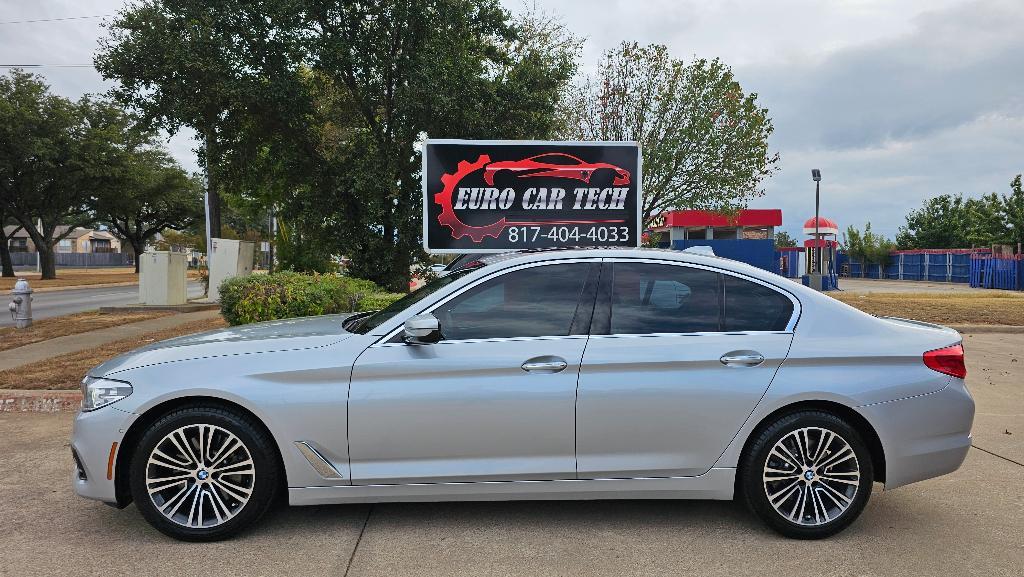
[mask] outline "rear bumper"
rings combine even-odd
[[[93,411],[79,412],[75,419],[71,447],[76,462],[71,474],[72,486],[76,494],[83,497],[102,501],[108,503],[116,503],[116,497],[113,467],[108,478],[108,464],[112,458],[116,460],[119,452],[124,449],[121,445],[124,433],[136,415],[113,407],[105,407]],[[118,444],[112,451],[114,443]]]
[[[950,473],[958,469],[964,460],[971,445],[971,431],[975,410],[974,402],[962,379],[952,378],[946,387],[936,392],[900,400],[862,406],[857,408],[876,429],[884,449],[886,469],[885,489],[889,489]]]

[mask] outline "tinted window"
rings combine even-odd
[[[792,301],[782,294],[765,286],[735,277],[725,276],[725,331],[784,331],[793,312]]]
[[[345,321],[343,327],[348,331],[360,334],[365,334],[404,310],[435,292],[474,270],[479,267],[473,267],[460,270],[445,276],[436,278],[391,304],[386,308],[366,316],[356,316]]]
[[[705,270],[679,266],[642,263],[615,263],[613,269],[610,333],[616,334],[683,333],[720,330],[721,293],[719,274]]]
[[[573,263],[539,266],[510,272],[468,290],[434,310],[433,314],[440,320],[443,335],[446,340],[547,336],[565,336],[569,334],[580,296],[591,265],[586,263]]]

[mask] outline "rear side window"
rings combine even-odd
[[[634,334],[712,332],[721,330],[721,303],[720,274],[710,271],[679,266],[645,263],[615,263],[613,269],[610,328],[611,334]]]
[[[781,331],[786,329],[793,312],[793,302],[784,295],[766,286],[739,278],[726,275],[724,285],[725,319],[725,331]]]

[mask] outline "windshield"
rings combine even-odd
[[[367,316],[360,316],[349,320],[346,324],[345,329],[352,333],[365,334],[390,319],[395,315],[432,294],[479,267],[472,267],[459,270],[432,280],[383,309]]]

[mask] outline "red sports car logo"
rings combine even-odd
[[[609,163],[588,163],[577,157],[563,153],[545,153],[517,161],[502,161],[491,163],[484,168],[484,181],[490,186],[494,186],[494,179],[497,172],[504,170],[512,171],[523,177],[559,177],[575,179],[589,184],[591,178],[595,171],[606,169],[613,170],[615,174],[613,186],[627,186],[630,182],[630,172]]]

